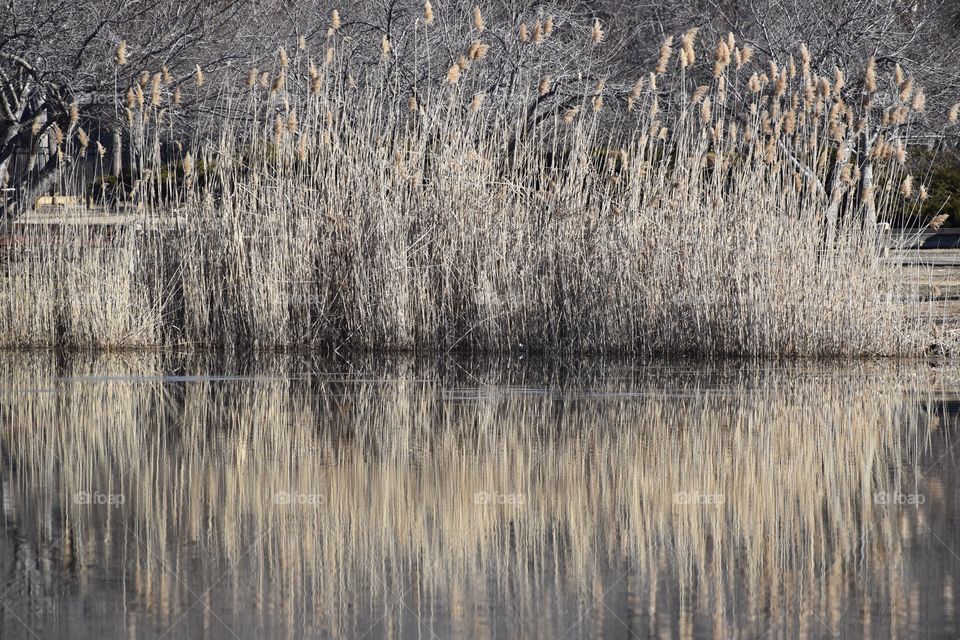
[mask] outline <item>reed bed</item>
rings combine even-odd
[[[699,370],[681,366],[532,368],[407,361],[346,365],[279,358],[235,369],[241,379],[162,381],[169,370],[204,373],[204,364],[173,365],[162,356],[58,362],[42,355],[6,359],[5,424],[0,436],[7,528],[16,530],[20,558],[46,554],[45,568],[17,588],[44,599],[44,571],[73,566],[85,610],[120,597],[118,575],[127,576],[120,606],[103,611],[107,621],[149,635],[172,629],[175,638],[207,625],[223,632],[205,608],[263,634],[298,637],[306,631],[334,637],[411,633],[411,623],[442,637],[579,637],[598,634],[616,624],[605,608],[651,636],[795,634],[910,635],[918,623],[917,589],[925,593],[924,615],[946,620],[953,610],[950,570],[928,574],[912,558],[920,540],[935,546],[927,531],[948,530],[949,491],[944,492],[940,470],[918,476],[910,471],[940,426],[920,406],[934,400],[944,374],[877,365],[831,370],[810,366],[750,369],[728,364]],[[877,504],[879,493],[923,493],[929,499],[922,509]],[[120,508],[75,503],[80,491],[123,494]],[[476,493],[522,496],[519,502],[477,504]],[[721,502],[684,504],[677,495],[721,495]],[[277,495],[320,496],[316,502],[278,502]],[[927,587],[943,579],[943,601]]]
[[[180,92],[159,82],[131,88],[128,116],[134,132],[130,159],[141,171],[133,197],[146,206],[142,231],[133,226],[108,254],[90,250],[82,240],[15,252],[0,286],[7,301],[0,313],[0,345],[13,346],[107,347],[170,346],[442,351],[812,356],[920,354],[934,345],[948,349],[956,332],[940,330],[899,279],[899,267],[882,261],[883,245],[876,222],[915,207],[928,188],[905,174],[903,138],[923,103],[905,78],[878,81],[876,67],[861,71],[863,92],[851,92],[840,69],[830,79],[813,73],[805,47],[788,60],[761,63],[732,37],[704,47],[693,31],[665,43],[653,70],[636,78],[552,76],[540,66],[516,63],[509,84],[492,80],[488,49],[508,46],[481,21],[443,47],[431,47],[425,16],[370,44],[380,54],[360,66],[355,59],[365,43],[332,26],[323,47],[280,48],[271,68],[220,79],[219,99],[206,111],[179,113]],[[597,51],[604,45],[600,22],[586,29],[561,23],[537,30],[532,23],[513,37],[520,61],[535,59],[543,39],[586,38]],[[186,119],[195,135],[181,140],[173,122]],[[176,169],[160,160],[176,143]]]

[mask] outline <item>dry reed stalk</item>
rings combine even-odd
[[[146,317],[178,318],[144,334],[169,344],[390,349],[795,355],[919,353],[932,343],[932,330],[917,308],[905,305],[897,267],[884,262],[855,202],[861,170],[853,161],[834,161],[836,148],[853,147],[863,121],[857,106],[836,99],[845,82],[841,69],[829,81],[810,72],[808,50],[799,50],[800,70],[790,63],[740,75],[727,72],[727,64],[750,64],[751,51],[727,36],[712,52],[719,78],[698,88],[683,70],[670,71],[673,40],[665,41],[653,72],[629,88],[569,82],[580,94],[552,91],[552,78],[540,72],[523,77],[529,96],[482,91],[484,44],[477,39],[453,62],[438,55],[418,62],[434,73],[422,86],[401,88],[404,65],[378,64],[354,79],[329,48],[323,69],[304,56],[281,57],[275,77],[250,69],[246,83],[274,88],[274,94],[226,104],[216,117],[177,113],[196,122],[197,137],[185,143],[182,181],[150,217],[169,207],[186,221],[178,236],[159,232],[130,278],[122,281],[139,307],[115,307],[115,327],[129,327]],[[0,344],[88,346],[117,340],[117,333],[101,334],[85,319],[42,287],[30,298],[46,314],[31,341],[28,324],[38,317],[21,310],[0,323]],[[902,207],[919,206],[920,198],[903,199],[906,153],[902,137],[892,130],[873,150],[876,210],[881,219]],[[81,248],[27,260],[26,273],[54,281],[87,255]],[[130,122],[143,129],[145,149],[158,141],[160,108],[143,110],[143,88],[135,81],[129,90]],[[907,101],[886,112],[887,123],[904,122],[919,101],[911,86]],[[681,36],[679,50],[689,65],[695,58],[693,30]],[[836,210],[827,176],[837,176]],[[83,326],[85,330],[58,334],[63,326]],[[38,120],[32,127],[41,136],[47,124]]]

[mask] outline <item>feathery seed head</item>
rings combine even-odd
[[[696,58],[694,46],[694,42],[698,33],[699,29],[695,27],[686,31],[681,37],[681,47],[685,54],[686,60],[688,65],[694,65]]]
[[[115,51],[115,55],[114,60],[118,66],[123,66],[127,64],[127,44],[125,40],[121,40],[117,47]]]
[[[708,97],[703,100],[701,107],[700,114],[701,118],[701,122],[705,127],[711,120],[712,116],[711,101],[709,97]]]
[[[865,88],[866,92],[871,94],[877,91],[877,84],[876,61],[875,57],[871,56],[868,61],[867,64],[865,76]]]
[[[833,92],[835,97],[839,99],[843,88],[845,83],[845,78],[843,73],[839,67],[835,65],[834,72],[834,81]]]
[[[907,104],[910,100],[913,93],[913,80],[912,76],[907,78],[901,86],[901,90],[899,96],[902,103]]]
[[[535,24],[533,29],[532,38],[531,38],[534,45],[541,45],[544,39],[544,34],[543,27],[542,23],[538,20]]]
[[[594,45],[597,45],[601,43],[605,35],[600,22],[599,18],[595,18],[592,28],[591,33],[591,40]]]
[[[904,179],[901,185],[900,192],[905,199],[909,199],[913,193],[913,179],[912,175],[907,175]]]
[[[478,32],[482,33],[485,29],[485,24],[480,7],[475,5],[473,14],[474,22],[474,26]]]
[[[721,39],[717,45],[714,56],[717,63],[721,63],[725,66],[730,64],[731,60],[731,52],[730,48],[725,40]]]
[[[481,107],[485,97],[485,94],[481,93],[476,93],[473,97],[470,104],[470,111],[476,113]]]
[[[301,162],[305,162],[308,157],[308,140],[306,135],[302,135],[299,140],[297,151],[298,158]]]
[[[454,63],[449,69],[446,75],[446,82],[449,84],[457,84],[460,78],[461,73],[461,69],[458,63]]]
[[[906,148],[902,140],[898,140],[896,144],[894,149],[894,153],[898,163],[902,165],[906,163]]]
[[[434,21],[434,14],[433,7],[430,1],[431,0],[427,0],[424,5],[424,21],[426,25],[432,25]]]
[[[331,15],[330,27],[335,31],[340,29],[341,25],[341,20],[339,12],[337,9],[333,9]]]
[[[550,90],[552,77],[550,75],[546,75],[541,78],[538,87],[538,94],[541,96],[546,95]]]
[[[658,75],[663,74],[667,69],[672,51],[673,36],[668,36],[661,46],[659,52],[659,57],[655,69],[655,73]]]
[[[151,106],[158,107],[161,103],[161,98],[162,76],[160,72],[154,74],[151,87]]]
[[[284,90],[286,83],[286,71],[282,68],[279,73],[275,77],[272,84],[271,89],[271,93],[276,93]]]
[[[918,88],[915,92],[911,106],[914,111],[918,112],[922,112],[925,110],[926,100],[925,92],[922,88]]]

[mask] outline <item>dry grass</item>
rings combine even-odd
[[[685,35],[678,57],[665,42],[656,70],[640,82],[578,81],[518,70],[520,93],[479,85],[472,74],[487,62],[479,23],[448,71],[410,83],[411,68],[447,68],[446,54],[417,44],[418,22],[409,37],[371,43],[378,60],[359,72],[341,60],[345,36],[332,29],[327,52],[283,51],[258,83],[235,77],[212,117],[192,115],[197,137],[183,152],[183,185],[157,170],[139,183],[136,197],[153,204],[162,190],[177,192],[149,215],[184,219],[175,231],[149,235],[133,233],[109,256],[71,244],[17,257],[1,285],[8,301],[0,318],[0,344],[8,346],[166,346],[514,351],[661,353],[716,355],[861,355],[920,354],[938,339],[922,309],[905,304],[896,266],[882,263],[874,218],[914,204],[916,194],[899,194],[905,179],[896,134],[911,124],[911,103],[886,116],[885,133],[873,148],[873,186],[856,196],[865,158],[855,155],[870,108],[846,104],[828,79],[814,76],[806,64],[760,65],[730,39],[707,57],[712,80],[698,89],[689,76],[695,32]],[[136,106],[132,108],[137,163],[159,167],[161,143],[171,139],[162,106]],[[599,48],[603,30],[598,22],[591,30]]]

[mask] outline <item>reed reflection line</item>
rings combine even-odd
[[[535,372],[466,366],[466,371],[398,359],[371,369],[362,364],[342,377],[283,375],[298,365],[282,357],[265,365],[272,375],[260,380],[162,381],[172,364],[164,359],[74,362],[65,370],[39,356],[32,363],[0,361],[0,369],[35,389],[52,382],[57,392],[2,399],[3,478],[14,488],[9,514],[30,540],[43,538],[44,524],[57,510],[85,575],[119,550],[117,541],[132,532],[138,550],[127,564],[147,623],[192,629],[198,605],[219,619],[231,601],[250,603],[241,619],[282,633],[306,624],[335,637],[394,631],[416,622],[438,637],[503,635],[485,608],[508,604],[519,634],[537,638],[596,632],[614,618],[632,630],[648,624],[653,635],[695,635],[694,631],[757,636],[781,625],[786,633],[821,624],[832,633],[848,620],[842,608],[879,595],[860,585],[866,572],[893,603],[892,628],[906,631],[916,576],[899,576],[914,537],[926,532],[925,511],[897,511],[874,500],[876,494],[903,492],[909,478],[896,465],[923,447],[924,423],[916,398],[932,381],[881,365],[825,374],[799,366],[759,370],[725,365],[701,371],[672,368]],[[123,493],[126,501],[115,509],[77,504],[67,497],[96,488]],[[523,499],[477,503],[476,494]],[[877,609],[870,609],[870,625],[886,624]],[[116,379],[139,370],[147,379]],[[279,495],[317,498],[280,502]],[[810,588],[821,583],[827,599]]]

